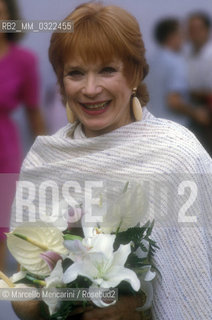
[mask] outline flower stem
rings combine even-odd
[[[15,286],[11,280],[2,272],[0,270],[0,277],[10,288],[14,288]]]
[[[11,233],[15,236],[32,244],[41,249],[45,251],[48,251],[49,249],[46,245],[42,244],[37,241],[30,238],[24,235],[17,233]]]
[[[42,280],[37,279],[33,277],[30,275],[26,275],[26,278],[31,281],[32,281],[33,284],[37,284],[43,286],[47,285],[46,284],[46,282]]]

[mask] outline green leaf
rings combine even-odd
[[[153,220],[149,227],[148,227],[146,235],[148,238],[151,234],[154,226],[154,220]]]
[[[70,234],[64,234],[63,236],[64,240],[78,240],[82,241],[83,238],[79,236]]]
[[[148,250],[141,242],[139,246],[140,247],[142,251],[147,252],[148,252]]]
[[[72,310],[73,312],[74,306],[74,302],[72,301],[62,301],[59,311],[55,313],[51,316],[50,315],[49,319],[54,320],[58,320],[58,319],[62,320],[66,320],[71,312]]]
[[[145,224],[141,227],[146,229],[149,228],[150,223],[149,219],[146,223],[147,224]]]

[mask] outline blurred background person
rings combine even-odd
[[[189,87],[191,102],[198,109],[199,106],[203,106],[199,115],[199,122],[192,122],[190,128],[197,136],[200,141],[212,157],[212,42],[210,38],[211,26],[211,19],[205,12],[195,12],[190,14],[188,18],[187,29],[189,45],[186,47],[185,54],[188,67],[188,75]]]
[[[154,26],[154,38],[158,46],[158,47],[153,55],[149,60],[150,64],[150,71],[146,81],[150,94],[150,102],[149,109],[155,116],[172,120],[188,127],[190,118],[194,119],[194,121],[198,121],[198,117],[194,108],[189,104],[188,97],[188,79],[186,62],[181,52],[183,44],[183,36],[179,21],[175,18],[163,18]]]
[[[22,148],[17,128],[11,117],[12,112],[23,104],[25,108],[27,118],[34,136],[44,134],[45,130],[44,122],[39,107],[39,84],[37,68],[37,62],[34,54],[16,44],[20,36],[18,33],[0,33],[0,270],[4,269],[5,259],[5,237],[4,232],[8,231],[11,201],[13,197],[16,179],[19,172],[22,160]],[[15,0],[0,0],[0,20],[19,20],[18,9]]]

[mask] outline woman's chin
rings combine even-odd
[[[109,122],[97,120],[93,119],[94,120],[87,121],[83,123],[83,128],[86,135],[87,136],[98,136],[98,135],[112,131],[112,128],[110,131],[110,128],[112,124]]]

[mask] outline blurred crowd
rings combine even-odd
[[[211,27],[211,18],[204,12],[199,11],[190,14],[183,23],[174,17],[169,17],[159,20],[154,27],[153,34],[157,47],[153,55],[149,58],[150,72],[146,82],[149,90],[150,96],[149,110],[155,115],[159,117],[169,119],[187,127],[192,131],[203,145],[210,155],[212,155],[212,52]]]

